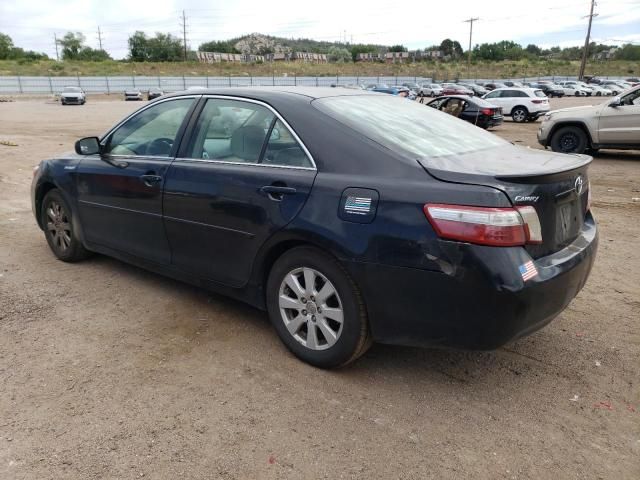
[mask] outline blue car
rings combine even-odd
[[[164,96],[149,103],[114,126],[102,137],[87,137],[76,142],[75,152],[42,161],[34,172],[31,193],[33,214],[56,258],[71,263],[99,253],[233,297],[266,311],[277,333],[288,348],[302,360],[322,368],[340,367],[358,358],[374,342],[408,345],[438,345],[490,350],[545,326],[567,306],[586,282],[597,251],[597,228],[590,208],[589,157],[522,148],[435,109],[387,95],[358,90],[328,88],[276,87],[208,89]]]

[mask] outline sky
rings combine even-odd
[[[525,46],[531,42],[543,47],[583,45],[591,0],[538,0],[525,2],[520,0],[462,0],[431,2],[397,2],[374,0],[351,2],[340,0],[324,0],[313,2],[301,0],[238,0],[223,3],[210,0],[40,0],[0,0],[0,31],[11,36],[16,46],[45,53],[55,58],[54,34],[62,37],[67,31],[82,32],[89,46],[98,48],[98,27],[102,33],[102,46],[115,58],[127,57],[127,38],[138,29],[151,35],[159,31],[182,37],[181,17],[184,9],[187,26],[187,42],[193,50],[205,41],[226,39],[254,32],[286,37],[300,37],[331,41],[347,40],[355,43],[402,44],[410,49],[423,48],[440,43],[445,37],[459,41],[466,51],[469,40],[469,24],[463,20],[473,17],[480,18],[473,26],[473,44],[506,40],[513,40]],[[592,41],[609,44],[640,43],[640,0],[598,0],[592,30]],[[425,5],[422,11],[416,12],[417,5]]]

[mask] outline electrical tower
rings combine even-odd
[[[54,33],[54,42],[56,53],[56,61],[59,61],[59,55],[58,46],[58,42],[56,33]]]
[[[187,26],[186,21],[187,19],[185,14],[185,10],[182,10],[181,23],[182,30],[183,34],[183,39],[184,57],[183,59],[186,63],[187,59],[187,47],[186,32],[186,28]]]
[[[98,26],[97,35],[98,33],[99,49],[102,50],[103,50],[102,39],[102,35],[101,31],[100,26]]]
[[[589,18],[588,26],[582,58],[578,78],[579,80],[583,80],[588,54],[590,38],[591,29],[593,17],[599,15],[593,13],[595,4],[595,0],[591,0],[590,14],[586,17],[582,18]]]
[[[470,23],[469,45],[468,50],[468,68],[467,74],[469,77],[470,73],[471,56],[472,52],[471,48],[472,46],[472,38],[473,24],[474,22],[479,20],[479,18],[477,17],[473,17],[469,19],[464,21],[466,23]]]

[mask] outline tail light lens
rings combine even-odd
[[[532,100],[532,103],[536,104],[540,104],[544,103],[544,100],[534,100],[536,99]]]
[[[494,112],[495,111],[489,108],[485,108],[481,110],[481,113],[488,116],[493,115]]]
[[[426,204],[423,208],[425,215],[440,238],[448,239],[489,246],[519,246],[528,243],[540,243],[542,239],[540,223],[534,207],[504,208],[476,207],[442,204]]]

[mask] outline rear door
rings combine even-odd
[[[258,250],[268,238],[291,221],[304,205],[316,175],[316,168],[310,155],[289,125],[269,105],[246,99],[210,96],[203,99],[199,115],[193,124],[191,137],[169,169],[164,194],[164,216],[165,226],[172,253],[172,264],[187,272],[231,286],[242,286],[247,282]]]
[[[604,106],[599,119],[599,143],[608,144],[640,144],[640,88],[621,97],[621,105],[616,107]]]

